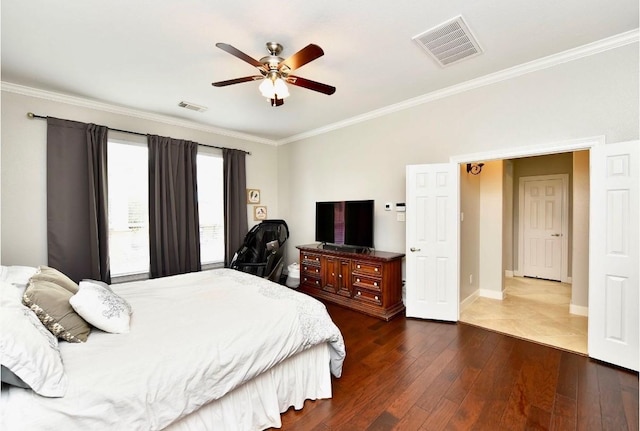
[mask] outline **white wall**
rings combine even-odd
[[[479,291],[481,296],[497,299],[503,299],[503,279],[504,273],[502,253],[503,239],[503,161],[490,161],[485,163],[479,176],[481,176],[479,194],[480,192],[479,257]]]
[[[319,200],[361,198],[376,199],[375,242],[377,249],[402,252],[406,249],[404,223],[395,221],[395,214],[382,211],[385,201],[403,202],[405,194],[405,165],[411,164],[447,162],[451,156],[513,149],[600,135],[604,135],[608,143],[638,139],[638,43],[626,46],[394,113],[362,123],[278,147],[281,177],[278,185],[282,214],[290,225],[289,262],[297,258],[296,244],[314,242],[314,202]]]
[[[2,105],[1,190],[1,235],[2,239],[1,259],[2,265],[38,265],[47,263],[46,226],[46,121],[26,118],[27,112],[84,122],[91,122],[115,128],[191,140],[204,144],[241,149],[253,153],[246,158],[247,187],[261,189],[261,205],[267,205],[270,219],[279,217],[278,204],[278,170],[277,147],[197,130],[94,109],[86,108],[39,98],[2,91]],[[254,224],[251,206],[247,207],[249,226]]]
[[[464,301],[472,295],[477,295],[479,290],[480,258],[480,187],[481,175],[473,175],[466,172],[466,165],[460,166],[460,210],[463,215],[460,225],[460,300]]]
[[[405,202],[405,165],[410,164],[448,162],[451,156],[513,149],[604,134],[607,143],[638,139],[638,47],[636,43],[411,108],[348,127],[278,147],[270,146],[172,125],[2,91],[1,206],[2,264],[42,264],[46,259],[45,155],[46,122],[26,119],[26,112],[97,123],[128,130],[165,135],[250,151],[254,154],[247,158],[247,187],[262,189],[262,201],[268,206],[270,218],[284,218],[290,226],[291,234],[287,249],[288,262],[297,260],[296,244],[314,242],[314,203],[320,200],[341,199],[374,199],[376,203],[375,243],[377,249],[403,252],[405,248],[405,223],[396,221],[395,212],[384,212],[384,202]]]
[[[573,206],[572,223],[573,227],[572,262],[572,295],[570,309],[571,313],[587,315],[588,309],[589,258],[589,229],[590,195],[589,152],[584,151],[573,152]]]

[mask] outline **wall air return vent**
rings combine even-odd
[[[208,108],[194,104],[189,102],[182,101],[177,105],[183,108],[199,112],[205,112]]]
[[[432,56],[440,66],[447,66],[467,58],[473,57],[482,53],[482,49],[466,24],[462,16],[458,16],[453,19],[413,37],[412,39]]]

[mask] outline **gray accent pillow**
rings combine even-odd
[[[23,296],[23,303],[34,312],[47,329],[53,333],[58,338],[71,342],[82,342],[86,341],[90,332],[90,325],[75,312],[69,302],[69,299],[73,296],[71,292],[55,283],[50,281],[39,280],[32,278]]]
[[[53,268],[44,265],[38,267],[38,272],[31,277],[31,281],[32,280],[48,281],[56,284],[62,287],[67,290],[73,294],[77,293],[79,288],[78,284],[61,272]]]

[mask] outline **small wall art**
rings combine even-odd
[[[265,206],[254,206],[254,219],[255,221],[268,219],[267,218],[267,207]]]
[[[250,204],[256,204],[260,203],[260,190],[258,189],[247,189],[247,203]]]

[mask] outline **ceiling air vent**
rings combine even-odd
[[[199,112],[205,112],[208,108],[201,106],[188,102],[182,101],[177,105],[183,108]]]
[[[447,66],[463,59],[472,57],[482,53],[482,49],[466,24],[461,15],[453,19],[413,37],[412,39],[432,56],[440,66]]]

